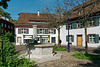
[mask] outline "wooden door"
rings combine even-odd
[[[77,46],[82,46],[82,35],[78,35],[77,38]]]

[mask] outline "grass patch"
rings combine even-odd
[[[91,54],[87,54],[78,52],[78,53],[73,54],[72,56],[73,56],[79,59],[83,59],[96,60],[100,60],[100,56],[95,55]]]
[[[57,51],[67,51],[67,49],[65,48],[58,48],[56,45],[54,50]]]

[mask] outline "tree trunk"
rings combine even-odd
[[[60,28],[58,28],[58,48],[60,48],[60,41],[59,43],[60,37]]]
[[[88,54],[88,50],[87,39],[87,24],[85,20],[85,54]]]

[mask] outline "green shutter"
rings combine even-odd
[[[66,42],[68,42],[68,36],[66,34]]]
[[[27,29],[27,34],[29,34],[29,29]]]
[[[99,18],[96,18],[95,21],[95,26],[99,26]]]
[[[77,28],[76,25],[78,23],[74,22],[72,24],[72,29],[76,29]]]
[[[96,35],[95,36],[95,43],[99,43],[99,34],[98,34]]]
[[[89,42],[89,35],[87,35],[87,42]]]
[[[37,29],[37,34],[39,34],[39,29]]]
[[[45,29],[45,34],[48,34],[48,29]]]
[[[82,28],[84,28],[84,21],[82,19]]]
[[[18,30],[18,34],[22,33],[21,32],[19,28]]]
[[[54,34],[56,34],[56,29],[54,29]]]
[[[72,35],[72,42],[74,42],[74,35]]]
[[[66,30],[68,30],[68,24],[66,24]]]

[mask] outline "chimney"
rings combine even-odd
[[[38,11],[38,17],[40,14],[38,9]]]

